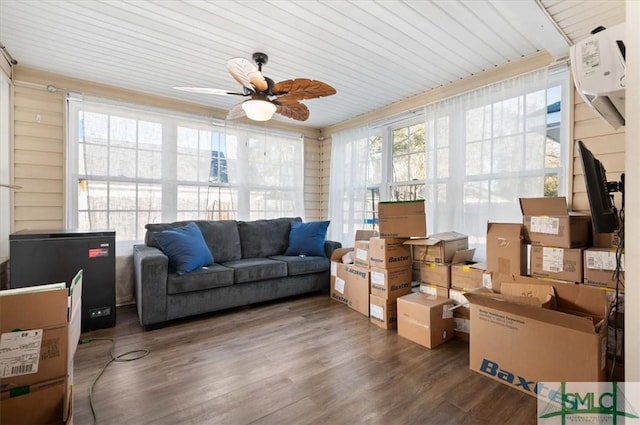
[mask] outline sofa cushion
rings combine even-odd
[[[234,273],[233,269],[228,268],[218,264],[213,264],[205,268],[199,269],[187,274],[181,275],[170,273],[167,278],[167,290],[168,294],[175,294],[215,288],[232,285],[233,283]]]
[[[175,270],[179,275],[191,272],[201,267],[209,265],[213,263],[213,258],[198,226],[194,223],[190,223],[184,226],[166,230],[156,233],[155,237],[161,249],[167,256],[169,260],[169,266]]]
[[[291,228],[288,247],[285,253],[286,256],[298,255],[325,256],[325,240],[327,229],[329,225],[330,221],[320,221],[316,222],[302,223],[297,222],[291,224]]]
[[[258,258],[284,254],[289,244],[289,235],[292,222],[302,222],[298,216],[297,218],[284,218],[260,220],[245,222],[239,222],[238,227],[242,249],[242,258]]]
[[[226,262],[221,265],[225,266],[234,270],[234,283],[241,283],[283,277],[287,276],[287,265],[283,262],[265,258],[250,258],[248,259],[244,259]]]
[[[272,256],[271,259],[284,262],[287,264],[288,275],[290,276],[321,272],[330,270],[330,260],[325,256]]]
[[[205,241],[213,255],[216,263],[222,263],[227,261],[238,260],[242,258],[242,253],[237,222],[233,220],[228,220],[212,221],[202,220],[196,222],[202,232]]]

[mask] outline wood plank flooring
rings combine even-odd
[[[370,324],[367,318],[322,294],[291,298],[172,322],[166,328],[145,332],[139,324],[134,306],[118,307],[116,327],[84,333],[83,338],[106,337],[115,339],[115,355],[132,350],[149,349],[149,355],[136,361],[111,363],[95,386],[93,398],[99,424],[161,425],[218,424],[333,424],[536,424],[536,399],[482,376],[468,369],[468,344],[457,339],[431,350]],[[109,358],[110,342],[93,341],[78,346],[74,370],[74,424],[92,424],[88,397],[89,387]]]

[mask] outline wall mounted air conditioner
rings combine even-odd
[[[592,31],[592,35],[570,47],[570,60],[576,88],[586,103],[602,118],[616,129],[625,124],[625,24],[621,23],[606,29],[598,28]]]

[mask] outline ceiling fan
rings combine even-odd
[[[262,66],[268,62],[268,57],[265,53],[257,52],[252,55],[255,65],[245,58],[234,58],[226,61],[226,68],[234,79],[242,85],[242,92],[235,92],[218,89],[198,87],[174,87],[174,89],[196,93],[242,96],[248,99],[236,105],[228,112],[227,119],[235,119],[245,117],[258,121],[268,121],[276,112],[286,117],[301,121],[307,120],[309,116],[309,110],[300,100],[323,97],[335,94],[336,90],[328,84],[320,81],[300,78],[287,80],[276,83],[262,74]]]

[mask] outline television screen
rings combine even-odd
[[[597,233],[611,233],[618,230],[618,223],[617,214],[613,200],[613,196],[610,192],[607,184],[606,171],[599,160],[595,158],[590,150],[588,150],[582,141],[578,141],[579,151],[583,170],[586,189],[590,205],[592,220],[594,228]]]

